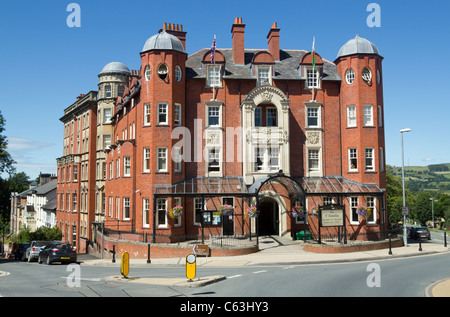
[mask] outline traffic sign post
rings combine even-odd
[[[194,254],[188,254],[186,257],[186,277],[191,281],[195,278],[196,274],[196,255]]]
[[[124,252],[121,257],[121,273],[126,279],[129,272],[129,254],[126,252]]]

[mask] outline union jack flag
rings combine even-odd
[[[216,41],[216,35],[214,35],[214,38],[211,48],[210,60],[211,62],[215,61],[215,57]]]

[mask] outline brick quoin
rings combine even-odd
[[[112,245],[132,251],[134,257],[145,257],[147,249],[138,243],[152,242],[158,244],[181,242],[204,235],[223,235],[225,230],[222,224],[207,223],[202,229],[196,209],[200,207],[193,194],[176,196],[173,192],[175,184],[181,184],[188,193],[194,182],[216,182],[220,179],[226,182],[238,177],[247,189],[259,190],[259,198],[218,195],[206,197],[204,210],[216,210],[228,198],[233,198],[234,210],[230,234],[241,235],[255,234],[255,225],[244,214],[246,208],[257,203],[261,208],[260,224],[267,234],[295,236],[296,231],[307,230],[317,239],[319,229],[318,218],[312,215],[312,207],[331,203],[344,205],[346,212],[346,229],[354,239],[370,239],[370,232],[377,233],[388,228],[384,191],[386,187],[382,63],[383,58],[372,43],[358,36],[343,45],[334,63],[315,52],[318,87],[309,87],[313,56],[311,52],[280,48],[280,28],[275,21],[267,33],[268,49],[245,48],[245,25],[242,18],[236,18],[231,28],[232,48],[217,48],[212,63],[210,46],[190,55],[186,54],[187,33],[181,25],[165,23],[158,33],[148,39],[140,53],[141,63],[139,70],[130,70],[120,63],[115,63],[100,75],[98,110],[95,102],[88,107],[79,101],[67,108],[61,121],[65,124],[64,156],[58,159],[58,224],[67,240],[75,239],[82,252],[99,249],[98,237],[93,237],[103,222],[108,240],[103,247],[110,252]],[[355,218],[350,201],[353,196],[360,206],[374,200],[374,219]],[[282,183],[264,183],[265,179],[281,171],[288,182],[297,181],[303,189],[294,193]],[[69,182],[61,177],[68,167],[78,165],[79,180]],[[106,107],[105,99],[112,101],[111,120],[105,128],[100,116]],[[89,130],[77,131],[81,110],[90,114]],[[179,169],[171,157],[174,146],[182,146],[184,158]],[[294,204],[302,204],[308,218],[293,219],[291,211]],[[183,214],[177,221],[168,217],[168,213],[177,203],[183,206]],[[75,192],[77,196],[77,210],[69,211],[64,200]],[[217,151],[220,160],[218,167],[206,161],[210,149]],[[358,169],[350,168],[349,148],[356,148]],[[350,127],[347,106],[354,106],[356,110],[355,125]],[[78,152],[76,144],[85,140],[88,132],[89,138],[86,152]],[[112,94],[107,97],[104,82],[112,83]],[[322,233],[336,234],[337,228],[322,228]],[[349,69],[354,71],[353,83],[346,80]],[[123,246],[124,236],[138,244]],[[101,140],[106,132],[111,134],[108,145]],[[218,76],[217,86],[213,88],[211,76]],[[354,196],[341,186],[353,186]],[[209,123],[218,114],[218,125]],[[365,105],[371,105],[371,112],[364,113]],[[179,254],[175,249],[160,254]],[[362,76],[369,69],[371,78]],[[370,188],[365,195],[360,188]],[[214,254],[227,254],[217,249]],[[276,121],[270,121],[275,112]],[[295,202],[292,196],[301,197]]]

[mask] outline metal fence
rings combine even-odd
[[[312,235],[312,239],[324,243],[352,243],[352,244],[370,241],[376,242],[385,240],[390,237],[393,239],[398,238],[402,236],[402,230],[396,229],[395,230],[391,230],[372,232],[346,232],[345,234],[342,232],[334,233],[322,232],[320,236],[316,235]]]

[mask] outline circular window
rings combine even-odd
[[[159,75],[160,79],[165,80],[167,77],[168,73],[168,69],[166,65],[165,64],[161,64],[158,68],[158,77]]]
[[[182,71],[180,67],[181,66],[176,66],[175,71],[175,77],[178,82],[180,82],[182,78]]]
[[[354,69],[348,69],[346,72],[346,81],[348,84],[352,84],[353,83],[355,78],[355,74],[353,70]]]
[[[362,71],[362,77],[364,81],[368,83],[369,82],[371,81],[372,75],[370,69],[366,67]]]
[[[151,70],[150,66],[146,66],[145,71],[145,77],[146,81],[149,81],[151,76]]]

